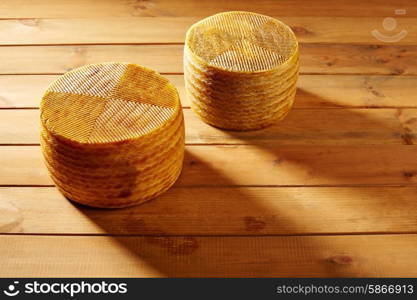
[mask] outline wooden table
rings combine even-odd
[[[142,1],[94,0],[1,0],[0,5],[0,226],[0,276],[175,276],[179,277],[200,276],[309,276],[313,277],[358,276],[417,276],[417,92],[417,2],[412,0],[388,1],[278,1],[146,0]],[[67,201],[54,187],[42,162],[38,134],[38,103],[47,85],[59,75],[75,67],[103,61],[129,61],[153,68],[166,75],[180,90],[186,121],[186,155],[183,173],[174,188],[154,201],[129,209],[105,210],[83,207]],[[201,18],[224,10],[249,10],[278,17],[293,28],[301,44],[301,74],[294,109],[284,121],[265,130],[249,132],[226,132],[206,125],[191,112],[184,91],[182,71],[182,53],[184,34],[190,25]],[[406,29],[408,36],[395,43],[380,42],[370,33],[374,28],[388,35],[381,22],[390,15],[399,23],[393,34]],[[405,9],[406,15],[395,15],[395,9]]]

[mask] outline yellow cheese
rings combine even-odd
[[[85,66],[69,72],[57,79],[47,90],[41,102],[41,143],[46,165],[52,178],[63,194],[73,201],[96,207],[120,207],[134,205],[153,198],[166,190],[175,182],[181,171],[184,152],[184,126],[181,105],[177,91],[165,78],[153,71],[137,65],[124,63],[104,63]]]
[[[294,34],[288,26],[273,18],[249,12],[229,12],[218,14],[205,19],[193,25],[187,32],[184,51],[184,69],[186,90],[193,109],[206,122],[217,127],[235,130],[248,130],[261,128],[272,124],[286,115],[292,106],[295,94],[299,68],[298,57],[298,44]]]

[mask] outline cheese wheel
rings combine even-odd
[[[46,165],[53,180],[60,191],[71,200],[87,205],[98,207],[122,207],[137,204],[156,197],[173,185],[181,172],[184,153],[184,123],[180,100],[175,87],[166,79],[152,70],[133,64],[111,62],[85,66],[68,72],[51,84],[43,96],[40,107],[41,115],[41,145]]]
[[[288,26],[273,18],[258,14],[247,12],[227,12],[214,15],[202,20],[189,28],[186,37],[184,51],[184,73],[187,96],[190,100],[192,109],[206,122],[217,127],[233,130],[251,130],[266,127],[284,118],[289,111],[293,104],[298,76],[299,62],[298,44],[294,34]]]

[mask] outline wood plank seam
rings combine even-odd
[[[417,108],[406,109],[402,108],[394,109],[367,109],[349,108],[332,110],[319,108],[313,109],[295,109],[288,115],[286,119],[262,130],[245,132],[235,132],[219,130],[204,123],[189,109],[185,107],[184,114],[187,127],[186,136],[186,143],[196,145],[256,145],[260,144],[283,145],[307,145],[313,143],[317,145],[389,145],[393,144],[408,145],[413,145],[417,137]],[[38,125],[39,121],[39,112],[35,109],[16,110],[0,110],[0,117],[9,125],[0,128],[0,144],[4,145],[23,144],[37,145],[39,141]],[[16,127],[15,122],[21,124]]]
[[[119,45],[103,46],[98,45],[88,46],[28,46],[20,47],[6,46],[0,47],[0,55],[5,58],[0,64],[1,74],[60,74],[82,65],[104,61],[129,61],[141,64],[166,74],[178,74],[183,72],[182,59],[182,46],[175,45],[165,46],[146,45],[136,46],[123,46]],[[335,74],[402,75],[417,74],[417,68],[413,63],[417,46],[403,45],[365,45],[321,44],[301,44],[301,74]],[[31,57],[27,57],[26,53],[31,53]],[[326,55],[330,51],[332,55]]]
[[[249,136],[231,134],[228,138],[189,119],[194,130],[188,140],[184,176],[162,199],[127,211],[96,211],[83,207],[75,207],[61,197],[45,172],[35,139],[18,129],[0,130],[0,211],[12,203],[24,216],[16,229],[3,226],[5,214],[0,213],[0,254],[2,258],[1,276],[77,276],[212,277],[298,276],[303,277],[415,277],[417,268],[415,261],[417,236],[415,202],[417,182],[416,146],[417,126],[414,110],[417,104],[415,93],[417,70],[414,60],[417,52],[415,18],[417,14],[416,2],[411,0],[386,1],[377,5],[372,1],[314,1],[307,10],[302,0],[263,0],[255,2],[248,0],[233,1],[191,0],[125,1],[103,0],[98,7],[95,0],[64,1],[58,6],[50,5],[50,0],[22,0],[21,5],[5,0],[0,3],[0,31],[7,34],[0,38],[0,74],[0,112],[5,121],[13,114],[37,110],[35,98],[24,99],[40,88],[38,79],[25,94],[2,86],[4,76],[59,75],[79,65],[115,58],[145,64],[169,76],[182,76],[181,53],[183,34],[188,22],[225,10],[246,9],[277,16],[290,23],[301,41],[304,82],[301,91],[301,104],[292,112],[300,117],[305,113],[314,113],[318,107],[335,117],[348,114],[352,107],[360,109],[344,121],[326,123],[334,131],[317,127],[314,133],[306,132],[306,123],[287,128],[296,130],[287,136],[272,130],[260,143]],[[111,27],[107,36],[94,35],[95,27],[75,36],[69,30],[65,36],[58,30],[83,24],[102,24],[104,17],[114,17],[110,24],[162,23],[173,17],[177,22],[166,42],[167,34],[162,30],[151,37],[143,34],[114,36],[120,26]],[[396,45],[389,45],[373,39],[369,30],[381,27],[381,21],[399,7],[407,9],[407,17],[396,17],[400,28],[408,30],[408,36]],[[34,132],[30,120],[19,127]],[[393,115],[384,114],[384,109],[392,109]],[[362,128],[351,126],[359,119]],[[209,180],[210,185],[204,185],[202,179]],[[27,195],[38,195],[36,201]],[[317,137],[307,141],[306,135]],[[70,263],[61,257],[73,258]],[[190,112],[186,102],[184,112]]]

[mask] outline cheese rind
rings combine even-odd
[[[217,127],[234,130],[245,130],[258,129],[272,124],[284,118],[293,104],[298,76],[299,64],[298,44],[294,34],[289,27],[277,20],[266,16],[248,12],[229,12],[218,14],[202,20],[192,26],[187,32],[184,50],[184,70],[186,91],[194,111],[206,122]]]
[[[122,207],[141,203],[153,198],[167,190],[176,180],[181,172],[184,153],[184,123],[180,100],[176,89],[165,78],[153,71],[137,65],[121,63],[103,63],[105,64],[90,65],[68,72],[56,80],[47,90],[40,105],[41,115],[41,144],[46,165],[53,180],[61,192],[71,200],[87,205],[99,207]]]

